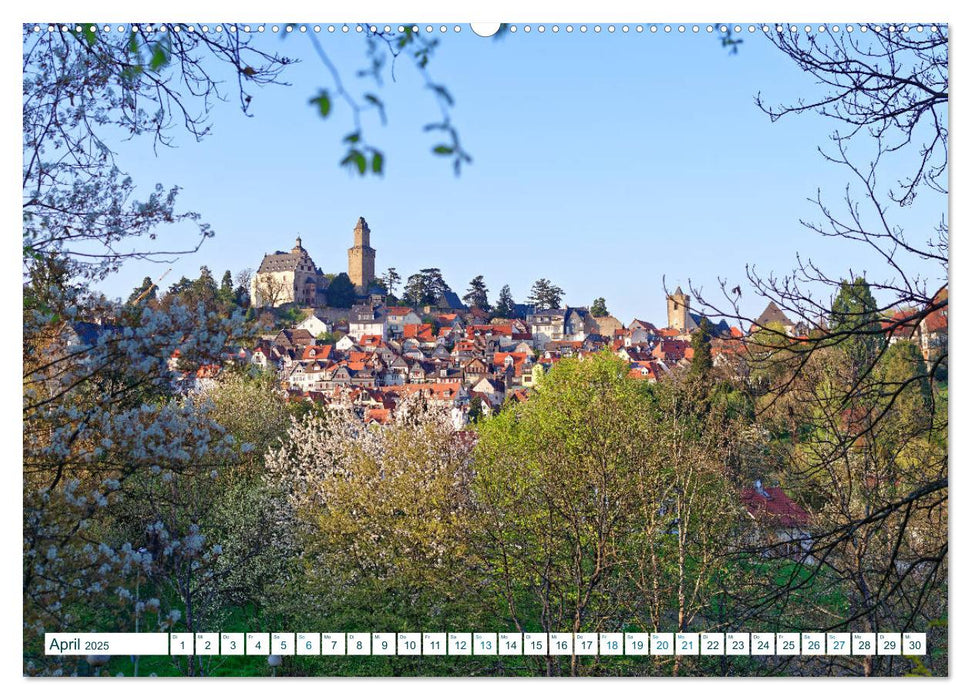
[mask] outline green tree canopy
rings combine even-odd
[[[463,302],[469,307],[476,308],[488,311],[490,307],[488,301],[488,289],[481,274],[470,280],[468,292],[462,298]]]
[[[340,308],[348,308],[353,305],[356,299],[356,293],[354,285],[347,274],[342,272],[333,279],[327,289],[327,298],[329,306]]]
[[[171,285],[167,291],[167,295],[177,296],[185,293],[191,289],[193,281],[183,275],[179,280]]]
[[[609,314],[604,297],[598,297],[593,302],[590,308],[591,315],[595,317],[605,317]]]
[[[473,488],[481,508],[481,550],[500,596],[505,598],[515,625],[525,629],[581,631],[600,629],[620,616],[650,628],[688,629],[695,614],[709,603],[718,551],[724,552],[740,519],[737,502],[725,475],[725,443],[734,433],[719,427],[719,421],[691,414],[686,396],[676,384],[652,385],[630,378],[627,362],[605,351],[583,359],[563,359],[541,378],[534,395],[524,403],[508,405],[499,415],[479,421]],[[575,658],[568,671],[578,671]]]
[[[425,268],[409,277],[404,290],[404,298],[407,303],[416,307],[438,304],[444,297],[446,293],[452,291],[444,279],[439,268]]]
[[[230,270],[226,270],[224,274],[219,288],[218,295],[220,301],[225,304],[229,304],[234,303],[234,297],[235,297],[233,276]]]
[[[497,317],[504,318],[512,318],[515,314],[515,303],[511,293],[510,286],[507,284],[501,288],[499,295],[494,311]]]
[[[690,373],[695,376],[703,378],[707,378],[713,367],[713,363],[711,341],[711,325],[707,318],[703,317],[700,325],[697,331],[692,334],[691,342],[691,346],[693,350],[693,356],[691,360]]]
[[[541,278],[532,285],[529,297],[527,299],[527,303],[534,305],[537,309],[554,309],[559,308],[562,297],[564,293],[562,289],[545,278]]]
[[[401,278],[394,267],[389,267],[381,279],[389,295],[393,297],[395,296],[397,288],[401,281]]]
[[[857,277],[851,282],[843,280],[833,301],[829,322],[830,332],[839,343],[845,347],[852,360],[861,369],[872,362],[878,348],[883,341],[877,306],[869,285],[863,277]]]

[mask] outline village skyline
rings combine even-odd
[[[262,254],[287,247],[300,235],[325,273],[342,269],[346,236],[359,216],[366,216],[381,246],[377,269],[395,268],[406,277],[422,268],[437,267],[459,294],[471,278],[483,274],[493,295],[506,283],[519,301],[538,277],[559,283],[570,302],[581,306],[603,296],[620,317],[663,316],[663,286],[701,286],[707,295],[717,296],[719,277],[742,287],[742,310],[754,317],[764,304],[745,288],[746,265],[783,275],[792,269],[797,253],[849,278],[880,262],[860,249],[824,239],[799,223],[819,217],[811,198],[819,185],[833,198],[845,187],[846,175],[816,152],[832,126],[820,116],[774,122],[754,104],[756,95],[782,102],[804,77],[759,36],[747,36],[734,54],[713,34],[636,31],[552,31],[552,24],[495,39],[476,36],[469,31],[430,34],[437,44],[429,65],[430,76],[455,100],[449,118],[470,158],[456,177],[450,155],[432,153],[445,137],[424,127],[440,118],[434,95],[411,65],[398,61],[381,86],[354,71],[368,67],[361,35],[322,25],[318,41],[351,88],[382,100],[386,124],[374,109],[360,115],[364,137],[384,154],[381,175],[340,166],[348,145],[342,139],[355,128],[354,115],[336,94],[307,33],[283,38],[267,30],[253,39],[259,48],[296,58],[284,73],[289,86],[268,85],[253,93],[249,119],[240,115],[237,102],[214,103],[211,133],[199,143],[182,136],[172,148],[154,148],[149,140],[118,141],[118,161],[145,193],[153,183],[179,187],[179,207],[198,212],[216,235],[192,255],[167,256],[164,263],[133,260],[98,286],[108,297],[125,297],[146,275],[156,279],[172,266],[166,282],[196,275],[203,264],[218,272],[256,267]],[[179,223],[158,232],[168,250],[194,249],[196,228]],[[918,201],[901,218],[914,232],[932,228],[939,210]],[[332,91],[328,117],[308,102],[324,88]],[[673,80],[668,65],[677,65],[679,80]]]

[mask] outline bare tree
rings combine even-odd
[[[179,188],[157,185],[144,201],[135,201],[135,184],[116,164],[112,141],[143,134],[153,139],[156,147],[172,145],[173,127],[178,126],[196,140],[209,132],[209,111],[213,101],[227,97],[223,81],[230,80],[244,112],[250,110],[252,87],[276,82],[289,60],[253,47],[247,34],[237,31],[203,32],[187,25],[135,25],[130,33],[104,32],[100,27],[52,25],[51,31],[34,32],[32,26],[24,27],[23,194],[25,263],[56,254],[71,260],[76,272],[93,279],[104,277],[127,259],[171,260],[176,254],[194,251],[212,233],[195,212],[178,212],[175,203]],[[198,243],[188,250],[165,250],[152,243],[146,250],[132,245],[136,239],[156,240],[160,226],[181,221],[198,223]]]
[[[269,274],[257,275],[254,285],[254,293],[252,301],[253,306],[258,308],[267,306],[274,307],[286,301],[288,297],[292,297],[292,288],[288,289],[288,285],[284,281],[270,272]]]
[[[768,386],[758,388],[760,417],[786,435],[784,476],[788,485],[802,495],[815,515],[813,536],[798,543],[805,550],[804,571],[748,602],[751,615],[765,614],[800,591],[838,590],[845,604],[816,608],[815,626],[826,628],[933,630],[946,619],[947,551],[947,354],[946,339],[948,260],[947,192],[948,132],[947,31],[940,27],[868,27],[807,33],[780,26],[768,38],[814,80],[819,92],[790,104],[772,105],[760,94],[755,103],[773,120],[811,112],[833,120],[837,127],[821,156],[843,167],[849,178],[838,205],[830,204],[821,187],[811,199],[819,211],[819,220],[800,222],[822,236],[860,243],[862,255],[879,262],[864,275],[852,269],[834,273],[799,255],[794,271],[781,277],[746,268],[749,286],[796,322],[794,330],[756,320],[741,311],[742,285],[721,279],[721,298],[715,299],[692,289],[700,310],[733,319],[752,331],[745,342],[752,367],[773,369]],[[935,218],[925,230],[908,232],[895,214],[919,201]],[[864,673],[892,673],[889,657],[875,657],[862,663]],[[935,641],[946,646],[946,634]]]

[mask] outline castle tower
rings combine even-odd
[[[375,277],[375,250],[370,247],[370,230],[365,219],[360,217],[354,229],[354,246],[348,250],[348,275],[355,286],[362,292],[366,292],[368,286]]]
[[[668,327],[684,332],[688,329],[688,313],[690,300],[689,296],[684,294],[679,285],[673,294],[667,296],[667,309]]]

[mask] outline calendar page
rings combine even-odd
[[[948,555],[949,27],[924,6],[852,22],[723,7],[705,21],[609,4],[569,14],[445,7],[437,15],[395,7],[286,10],[264,5],[244,23],[228,8],[197,13],[35,9],[22,28],[23,174],[23,675],[129,677],[758,677],[948,676]]]

